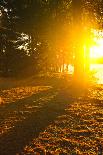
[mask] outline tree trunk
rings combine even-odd
[[[82,2],[81,0],[77,1],[78,0],[72,0],[73,17],[73,37],[75,38],[73,38],[75,49],[75,55],[74,70],[74,78],[76,81],[80,81],[80,83],[82,79],[83,81],[84,73],[84,55],[83,44],[82,40],[83,42],[82,38],[83,40],[83,35],[82,20]]]

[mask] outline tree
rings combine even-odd
[[[82,19],[82,0],[76,1],[78,0],[72,0],[72,4],[73,16],[73,28],[74,32],[73,33],[75,34],[73,35],[74,37],[75,54],[75,58],[74,71],[74,78],[77,80],[75,81],[80,80],[81,80],[82,77],[83,79],[84,71],[84,57],[83,44],[82,40],[83,38],[83,34]],[[81,34],[80,32],[81,30]]]
[[[85,43],[88,50],[87,55],[87,60],[89,56],[89,40],[83,38],[88,38],[90,31],[91,27],[95,28],[97,24],[98,25],[101,20],[102,8],[102,2],[99,0],[98,1],[94,0],[78,0],[80,1],[74,0],[36,0],[32,1],[24,0],[14,0],[6,1],[0,0],[2,18],[1,21],[1,31],[5,37],[1,36],[1,40],[3,41],[6,36],[8,41],[1,45],[1,51],[5,50],[4,51],[10,54],[11,52],[14,57],[14,53],[12,52],[12,46],[15,52],[23,53],[21,55],[30,64],[37,70],[37,66],[39,66],[40,60],[41,58],[41,62],[44,63],[44,59],[49,69],[49,66],[54,66],[54,70],[58,70],[59,66],[64,66],[65,63],[69,63],[69,61],[73,55],[75,52],[75,77],[83,76],[85,68],[89,68],[89,65],[85,64],[86,58],[84,61],[84,52],[83,47]],[[5,55],[2,51],[0,55]],[[96,21],[97,20],[95,26],[93,21]],[[5,32],[2,30],[5,29]],[[80,38],[79,40],[76,38]],[[71,49],[71,45],[73,46]],[[81,33],[78,32],[81,31]],[[73,23],[72,21],[73,18]],[[88,37],[87,35],[88,32]],[[73,52],[74,49],[74,53]]]
[[[102,2],[99,0],[98,1],[94,0],[95,1],[87,0],[88,1],[84,0],[75,1],[77,0],[72,0],[73,19],[73,24],[74,36],[75,55],[74,75],[74,76],[76,79],[80,79],[84,77],[88,72],[90,67],[90,63],[89,59],[90,55],[90,51],[91,33],[91,29],[94,29],[102,27],[100,26],[102,22],[101,19],[102,12],[101,5],[102,7]],[[85,51],[84,51],[83,47],[84,48],[85,46]],[[79,37],[79,41],[78,39]]]

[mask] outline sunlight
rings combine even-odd
[[[103,57],[103,38],[102,34],[103,32],[99,33],[94,35],[96,35],[93,40],[94,44],[94,45],[90,47],[90,58],[99,58]]]
[[[103,69],[103,63],[102,65],[103,60],[102,62],[103,56],[103,31],[99,30],[93,30],[93,44],[90,48],[90,57],[91,59],[95,59],[96,60],[95,64],[92,64],[91,62],[90,69],[91,70],[95,72],[94,76],[96,79],[96,83],[99,84],[103,84],[103,71],[102,73]],[[101,60],[100,62],[98,61]]]
[[[95,79],[97,84],[103,84],[103,64],[91,64],[90,66],[90,70],[94,72],[93,76],[95,76],[93,77],[97,79]]]

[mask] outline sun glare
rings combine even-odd
[[[93,44],[90,48],[90,57],[93,58],[99,58],[103,57],[103,36],[101,35],[102,36],[98,36],[94,37],[94,46]],[[102,31],[102,33],[103,33],[103,32]]]

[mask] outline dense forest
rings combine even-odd
[[[50,0],[1,0],[0,3],[0,76],[15,76],[23,74],[27,75],[36,74],[39,72],[63,72],[67,70],[69,64],[74,64],[76,74],[78,74],[78,69],[82,65],[81,71],[85,70],[83,65],[86,60],[84,60],[84,52],[78,52],[83,50],[83,45],[86,44],[86,54],[85,59],[89,56],[88,47],[88,43],[91,38],[91,29],[97,29],[101,30],[103,27],[103,1],[101,0]],[[85,68],[89,68],[89,64],[85,64]]]

